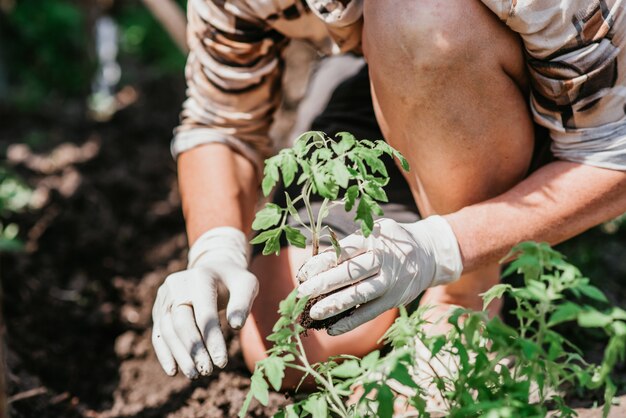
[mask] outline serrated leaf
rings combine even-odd
[[[390,378],[395,380],[405,386],[413,388],[417,388],[418,386],[417,384],[411,376],[408,370],[406,365],[400,362],[398,362],[393,369],[389,375]]]
[[[267,383],[260,373],[254,373],[251,378],[250,392],[263,406],[267,406],[269,402],[269,387]]]
[[[268,255],[274,253],[279,254],[280,250],[280,236],[282,232],[282,228],[278,227],[261,233],[249,242],[254,245],[257,244],[265,243],[263,251],[263,255]]]
[[[488,290],[480,295],[483,299],[483,310],[485,310],[490,303],[495,299],[500,299],[508,290],[512,289],[512,286],[507,284],[497,284],[492,287]]]
[[[262,190],[265,197],[269,196],[271,192],[275,186],[277,182],[274,178],[269,176],[265,176],[262,182]]]
[[[338,185],[343,188],[347,188],[350,180],[350,174],[347,168],[344,163],[337,160],[333,160],[331,164],[331,172],[334,177],[334,181]]]
[[[289,153],[285,153],[281,161],[281,169],[283,176],[284,187],[289,187],[292,183],[298,170],[298,165],[297,161],[295,157],[292,153],[288,152]]]
[[[558,324],[564,322],[570,321],[576,319],[578,314],[583,310],[579,305],[569,302],[565,302],[557,307],[555,311],[551,315],[548,322],[548,326],[553,326]]]
[[[284,378],[285,364],[283,359],[278,357],[270,356],[265,359],[261,361],[264,371],[265,375],[267,379],[271,385],[276,391],[280,391],[281,386]]]
[[[377,350],[370,353],[364,357],[361,361],[361,366],[363,370],[368,370],[375,366],[376,363],[380,357],[380,352]]]
[[[586,296],[596,301],[608,303],[608,300],[602,291],[596,287],[592,285],[582,285],[577,287],[580,292]]]
[[[594,309],[591,309],[586,311],[582,312],[578,315],[578,324],[583,327],[588,328],[602,328],[608,325],[613,321],[612,317]]]
[[[337,155],[341,155],[353,148],[356,143],[356,139],[351,133],[345,132],[340,132],[335,135],[341,139],[339,142],[335,142],[331,144],[333,149]]]
[[[379,185],[375,183],[370,181],[365,184],[364,189],[367,194],[374,199],[384,202],[388,202],[388,198],[386,192]]]
[[[361,229],[364,236],[366,237],[370,235],[373,229],[373,225],[374,223],[372,215],[372,209],[364,195],[359,201],[359,206],[358,204],[355,220],[361,222]]]
[[[345,211],[347,212],[351,211],[358,197],[360,192],[358,187],[357,185],[353,185],[348,188],[345,195]]]
[[[277,157],[273,157],[265,161],[264,176],[262,183],[262,189],[264,196],[268,196],[279,180],[278,161]]]
[[[262,232],[254,237],[250,242],[252,245],[264,243],[265,242],[269,239],[277,234],[280,234],[280,228],[275,228],[277,229],[273,229]]]
[[[245,398],[241,408],[238,415],[239,418],[245,418],[248,414],[249,407],[253,397],[252,391],[250,390],[249,390]]]
[[[361,374],[361,369],[357,360],[346,360],[338,366],[331,371],[331,375],[340,378],[350,378],[355,377]]]
[[[376,416],[379,418],[392,418],[394,409],[393,405],[394,403],[394,397],[392,392],[388,386],[383,385],[378,388],[376,399],[378,403],[377,414]]]
[[[288,242],[296,247],[301,248],[306,248],[306,237],[297,229],[287,225],[284,229]]]
[[[297,290],[294,290],[284,299],[279,303],[279,315],[284,316],[290,317],[291,316],[296,305],[297,297]]]
[[[320,161],[327,161],[332,158],[332,152],[330,149],[326,148],[320,148],[314,151],[311,159],[315,162]]]
[[[332,188],[332,184],[329,186],[329,180],[325,174],[319,171],[315,170],[313,173],[313,183],[315,187],[315,191],[321,196],[325,198],[332,199],[336,199],[336,194],[333,194]]]
[[[410,166],[408,162],[404,156],[398,151],[394,150],[394,155],[400,162],[402,169],[408,172],[410,171]]]
[[[329,416],[327,403],[324,397],[314,395],[307,398],[302,404],[303,410],[311,414],[312,418],[328,418]]]
[[[272,203],[268,203],[265,207],[256,214],[252,227],[255,230],[263,230],[268,228],[274,226],[280,222],[283,213],[281,208],[277,205]]]

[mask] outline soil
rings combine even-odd
[[[310,311],[313,305],[329,295],[337,292],[343,289],[338,289],[334,291],[308,300],[302,313],[299,320],[300,325],[307,329],[321,330],[329,328],[343,318],[351,315],[357,307],[352,308],[332,317],[322,320],[314,320],[310,315]]]
[[[181,78],[161,79],[144,82],[136,88],[137,100],[105,123],[90,122],[82,105],[68,101],[34,112],[19,112],[12,108],[0,108],[0,152],[6,152],[8,162],[35,190],[35,208],[11,219],[19,224],[26,245],[25,252],[1,256],[6,330],[10,416],[16,418],[211,417],[235,417],[249,388],[249,374],[243,362],[237,335],[226,328],[230,362],[223,372],[191,382],[181,376],[168,378],[158,364],[150,344],[151,310],[157,288],[168,274],[184,268],[187,246],[176,182],[175,165],[169,154],[169,141],[183,97],[184,86]],[[290,400],[284,394],[271,393],[269,407],[253,404],[250,417],[269,417]],[[626,398],[622,398],[622,408],[613,416],[626,416]],[[618,261],[625,248],[622,243],[613,253]],[[596,411],[586,409],[583,416],[598,416]],[[611,293],[624,302],[624,291]],[[624,277],[624,270],[616,270],[613,277]]]

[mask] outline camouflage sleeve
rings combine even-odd
[[[550,130],[552,139],[552,151],[557,158],[617,170],[626,170],[626,0],[575,0],[545,1],[483,0],[509,27],[520,34],[525,45],[532,89],[531,106],[535,120]]]
[[[174,156],[200,145],[217,142],[226,144],[249,159],[261,170],[264,159],[274,152],[268,134],[274,113],[281,99],[280,88],[282,73],[282,51],[288,42],[285,37],[267,25],[265,19],[260,18],[258,11],[247,7],[247,2],[234,0],[188,0],[188,40],[190,51],[186,67],[187,98],[183,105],[180,126],[176,128],[171,148]]]

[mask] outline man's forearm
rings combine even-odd
[[[626,172],[603,169],[570,162],[557,161],[541,168],[509,191],[497,197],[481,203],[469,206],[445,217],[452,227],[457,237],[463,258],[464,272],[469,272],[486,264],[498,261],[516,244],[528,240],[533,240],[555,244],[570,238],[602,222],[626,212]]]
[[[191,246],[199,236],[210,229],[221,226],[231,226],[248,233],[252,221],[257,197],[258,181],[253,164],[248,160],[230,149],[228,146],[220,144],[208,144],[185,152],[178,157],[178,168],[179,184],[189,243]]]

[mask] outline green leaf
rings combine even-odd
[[[331,375],[340,378],[350,378],[355,377],[361,374],[361,369],[357,360],[346,360],[338,366],[331,371]]]
[[[361,229],[365,237],[369,236],[373,230],[373,225],[374,223],[372,215],[372,209],[364,195],[359,201],[359,206],[358,204],[355,220],[357,221],[361,221]]]
[[[245,418],[248,414],[249,407],[253,397],[252,391],[250,390],[249,390],[245,398],[242,406],[239,412],[238,417],[241,418]]]
[[[269,230],[260,233],[250,241],[250,244],[254,245],[256,244],[260,244],[265,242],[277,234],[280,234],[280,228],[277,228]]]
[[[302,407],[304,411],[309,412],[312,416],[312,418],[327,418],[330,416],[328,412],[328,408],[326,400],[323,397],[314,395],[309,397],[303,402]]]
[[[401,166],[403,169],[404,170],[408,172],[410,171],[410,166],[408,162],[404,156],[398,151],[394,150],[394,154],[396,158],[400,161]]]
[[[512,289],[512,286],[507,284],[497,284],[492,287],[488,290],[480,295],[483,299],[483,310],[485,310],[490,303],[495,299],[500,299],[508,290]]]
[[[267,383],[260,373],[255,372],[251,378],[251,382],[250,391],[252,394],[263,406],[267,406],[269,402],[269,387]]]
[[[377,350],[370,353],[364,357],[361,361],[361,368],[365,371],[370,369],[375,366],[376,363],[380,357],[380,352]]]
[[[359,156],[361,156],[365,162],[371,169],[374,174],[378,172],[379,173],[388,178],[388,174],[384,162],[380,158],[380,151],[377,151],[369,149],[359,149]]]
[[[350,180],[350,174],[347,168],[343,162],[334,159],[331,163],[331,172],[334,177],[334,181],[342,188],[347,188]]]
[[[336,137],[340,137],[342,139],[338,142],[332,142],[331,146],[337,155],[341,155],[353,148],[356,143],[355,137],[351,134],[347,132],[341,132],[336,134]]]
[[[578,324],[583,327],[588,328],[602,328],[608,325],[613,321],[612,317],[594,309],[591,309],[586,311],[582,312],[578,315]]]
[[[571,321],[576,319],[578,314],[583,310],[579,305],[571,302],[565,302],[557,307],[555,311],[551,315],[548,322],[548,326],[553,326],[563,322]]]
[[[289,152],[284,154],[281,163],[281,169],[283,176],[284,187],[289,187],[292,183],[298,170],[298,166],[297,161],[293,153]]]
[[[280,254],[280,243],[279,239],[280,233],[277,237],[272,237],[268,240],[266,242],[262,252],[262,256],[263,254],[265,256],[273,254],[278,255]]]
[[[278,162],[277,157],[273,157],[265,161],[264,176],[262,183],[262,189],[264,196],[268,196],[279,180]]]
[[[285,364],[283,359],[278,357],[270,356],[260,362],[264,368],[265,375],[272,386],[276,391],[280,391],[281,385],[284,378]]]
[[[608,303],[608,300],[602,291],[596,287],[592,285],[581,285],[576,288],[584,295],[594,300],[599,302]]]
[[[327,161],[331,159],[332,157],[332,152],[330,149],[326,148],[320,148],[316,150],[315,150],[313,154],[311,159],[315,162],[320,161]]]
[[[379,418],[392,418],[394,410],[393,403],[394,405],[394,397],[392,392],[388,386],[384,385],[378,388],[376,399],[378,403],[377,414],[376,416]]]
[[[351,211],[353,207],[360,192],[358,187],[357,185],[353,185],[348,188],[345,195],[345,211],[347,212]]]
[[[366,193],[374,199],[384,202],[388,202],[388,198],[385,192],[382,187],[381,187],[375,183],[370,181],[365,184],[364,189]]]
[[[292,314],[296,305],[297,297],[297,290],[294,289],[287,297],[279,303],[279,315],[284,316],[290,317]]]
[[[299,248],[306,248],[306,237],[297,229],[287,225],[284,228],[287,240],[289,241],[289,243]]]
[[[315,187],[315,191],[324,198],[333,199],[336,197],[333,194],[330,187],[326,184],[330,180],[323,173],[317,170],[313,170],[313,183]]]
[[[335,232],[328,226],[330,237],[331,243],[336,254],[337,260],[339,260],[341,255],[341,247],[337,238],[337,236]]]
[[[534,359],[537,354],[541,352],[541,348],[536,344],[530,340],[521,338],[523,339],[519,339],[519,343],[521,347],[523,353],[526,358],[530,360]]]
[[[257,213],[252,226],[253,230],[263,230],[275,225],[280,222],[283,212],[281,208],[277,205],[272,203],[268,203],[265,207]]]

